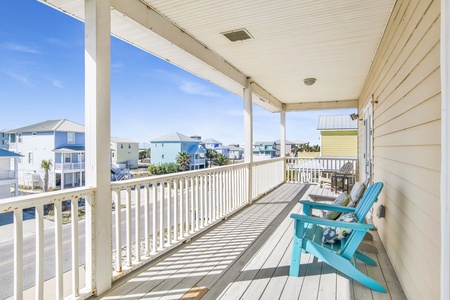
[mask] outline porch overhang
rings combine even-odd
[[[281,112],[284,106],[287,111],[318,109],[355,108],[383,32],[395,1],[391,0],[368,2],[353,1],[332,5],[320,2],[264,2],[264,6],[257,3],[223,2],[218,5],[206,5],[197,1],[165,1],[111,0],[111,31],[114,36],[176,65],[241,97],[249,77],[252,90],[252,102],[271,112]],[[78,19],[84,20],[84,0],[40,0]],[[239,28],[245,28],[253,38],[249,40],[232,42],[222,34]],[[311,86],[304,85],[303,80],[309,77],[317,78],[316,83]]]

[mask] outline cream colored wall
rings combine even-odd
[[[357,132],[352,130],[342,131],[321,131],[321,150],[322,156],[344,156],[357,157]]]
[[[378,202],[386,205],[386,217],[381,220],[374,216],[374,221],[408,299],[439,299],[440,277],[440,150],[440,130],[441,126],[440,113],[440,55],[439,51],[440,31],[440,2],[425,0],[399,0],[396,4],[371,69],[359,101],[359,114],[373,94],[378,103],[374,104],[374,180],[384,182],[384,188]],[[359,150],[361,155],[364,146],[363,123],[359,123]]]

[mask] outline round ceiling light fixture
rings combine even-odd
[[[313,85],[316,81],[316,78],[305,78],[304,80],[304,84],[308,86],[309,86]]]

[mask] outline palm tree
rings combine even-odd
[[[217,154],[218,154],[216,150],[212,149],[208,149],[205,154],[205,155],[209,162],[209,167],[213,166],[212,165],[212,161],[216,158]]]
[[[41,168],[43,168],[45,172],[44,179],[44,192],[47,192],[48,190],[48,183],[49,177],[48,173],[52,165],[52,163],[51,159],[47,160],[42,160],[41,164]]]
[[[215,163],[220,166],[224,165],[228,163],[228,159],[225,155],[221,154],[218,154],[215,159]]]
[[[184,151],[185,152],[179,152],[176,158],[176,163],[180,166],[180,170],[182,171],[186,171],[189,167],[190,163],[191,155]]]

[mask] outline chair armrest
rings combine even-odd
[[[313,199],[315,201],[333,201],[338,197],[334,196],[328,196],[312,194],[309,194],[309,197]]]
[[[311,209],[315,209],[332,211],[339,212],[346,212],[346,213],[355,211],[354,207],[341,206],[331,205],[333,204],[319,203],[315,202],[306,200],[301,200],[300,202],[303,206],[303,214],[309,216],[311,213]]]
[[[329,226],[343,228],[348,228],[353,230],[364,231],[368,231],[375,227],[371,224],[362,223],[348,222],[347,222],[332,220],[308,216],[296,214],[291,214],[291,218],[305,224],[313,224],[325,226]]]

